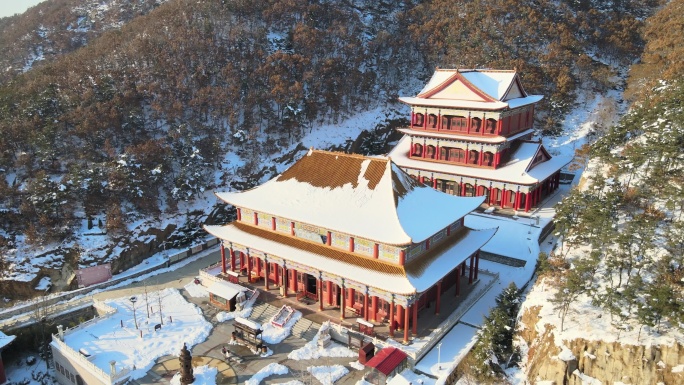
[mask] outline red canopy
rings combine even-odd
[[[394,347],[386,347],[381,350],[372,358],[368,361],[365,365],[376,369],[387,376],[405,360],[407,356],[404,352]]]

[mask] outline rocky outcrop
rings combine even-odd
[[[528,378],[532,384],[537,381],[550,381],[558,385],[577,385],[598,383],[609,384],[620,382],[627,384],[658,384],[673,385],[684,384],[684,346],[676,343],[672,345],[630,345],[617,342],[593,341],[580,338],[563,341],[563,346],[557,346],[553,327],[548,325],[541,331],[534,326],[538,324],[539,308],[527,308],[520,319],[524,326],[519,332],[519,336],[526,342],[529,348],[525,365]]]

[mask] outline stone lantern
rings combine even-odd
[[[181,350],[179,358],[180,364],[180,375],[181,373],[180,383],[183,385],[192,384],[195,379],[193,374],[192,361],[192,357],[184,342],[183,348]]]

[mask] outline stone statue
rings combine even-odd
[[[181,350],[179,358],[180,364],[180,375],[181,373],[180,383],[183,385],[192,384],[195,379],[193,374],[192,361],[192,357],[184,342],[183,348]]]

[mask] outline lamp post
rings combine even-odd
[[[137,330],[138,328],[136,313],[135,308],[135,304],[137,301],[137,297],[133,296],[129,299],[132,304],[133,311],[134,323]]]
[[[441,347],[442,343],[441,342],[437,344],[438,354],[438,370],[442,371],[441,370]]]

